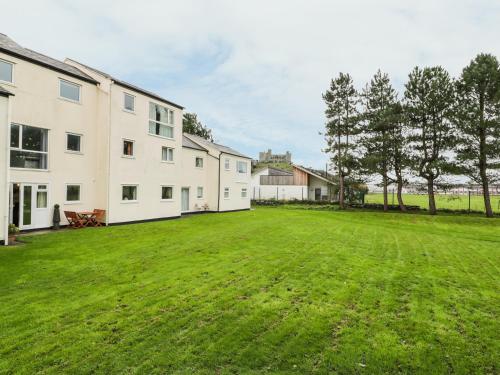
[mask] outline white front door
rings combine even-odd
[[[182,188],[181,191],[181,210],[182,212],[186,212],[189,211],[189,188]]]
[[[50,214],[48,184],[43,184],[20,183],[11,185],[10,206],[11,211],[9,216],[10,222],[15,224],[22,230],[42,228],[50,227],[51,223]]]

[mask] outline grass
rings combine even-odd
[[[468,196],[465,195],[440,194],[442,195],[435,195],[436,203],[438,209],[463,210],[468,210]],[[410,205],[416,205],[422,208],[428,209],[428,196],[425,194],[404,194],[403,199],[404,203]],[[485,212],[483,197],[478,195],[471,195],[471,210],[474,211]],[[373,193],[365,195],[365,203],[376,203],[383,204],[383,194],[379,193]],[[494,212],[500,213],[500,195],[490,196],[492,208]],[[393,204],[392,192],[389,195],[389,204]],[[394,194],[394,204],[398,205],[396,194]]]
[[[500,220],[478,217],[409,215],[394,213],[297,210],[276,208],[259,208],[254,211],[211,215],[199,215],[177,220],[97,229],[93,228],[27,237],[25,245],[0,249],[0,373],[104,373],[207,373],[335,373],[350,374],[405,373],[438,374],[499,373],[500,354],[500,297]]]

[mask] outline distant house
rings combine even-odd
[[[324,200],[326,201],[335,199],[334,192],[334,184],[330,179],[326,178],[315,172],[301,166],[292,164],[292,171],[288,171],[271,167],[267,167],[256,170],[252,173],[251,184],[251,198],[257,200],[266,200],[270,199],[283,200]]]

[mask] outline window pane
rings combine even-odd
[[[197,198],[203,198],[203,187],[198,187],[197,190]]]
[[[159,135],[164,137],[173,138],[173,128],[169,126],[164,125],[160,125],[160,131]]]
[[[80,138],[82,138],[78,135],[71,134],[67,134],[67,150],[72,151],[79,152],[80,150]]]
[[[60,96],[71,100],[78,101],[80,100],[80,86],[75,84],[70,83],[66,81],[60,80]]]
[[[135,100],[134,96],[128,94],[124,94],[124,107],[125,109],[130,111],[134,111],[135,105]]]
[[[174,124],[174,113],[173,111],[169,111],[169,122],[170,124]]]
[[[23,151],[11,150],[10,155],[11,163],[10,161],[10,166],[14,168],[19,168],[42,169],[47,169],[47,154],[38,153]]]
[[[173,149],[171,148],[163,147],[162,150],[162,160],[165,161],[173,161]]]
[[[151,120],[164,123],[168,123],[168,110],[165,108],[161,106],[157,105],[153,103],[150,103],[150,120]]]
[[[230,169],[230,161],[229,159],[225,159],[225,169]]]
[[[36,207],[39,208],[47,208],[47,192],[45,191],[38,191],[37,194],[37,203]]]
[[[23,126],[22,133],[22,140],[21,145],[23,150],[40,151],[47,152],[47,131],[48,130],[29,126]]]
[[[67,185],[66,200],[66,201],[70,202],[75,201],[80,201],[80,186],[78,185]]]
[[[126,201],[129,200],[136,200],[137,198],[137,187],[135,186],[123,186],[122,189],[122,200]]]
[[[173,197],[173,187],[167,186],[169,187],[162,187],[162,199],[172,199]]]
[[[15,124],[12,124],[11,127],[11,141],[10,146],[12,147],[19,148],[20,130],[20,126]]]
[[[30,186],[24,186],[23,197],[23,225],[31,225],[31,212],[32,192],[32,187]]]
[[[224,191],[224,198],[229,198],[229,188],[225,188]]]
[[[0,61],[0,81],[12,82],[12,78],[13,64],[8,63],[3,61]]]
[[[246,188],[242,188],[241,195],[244,199],[247,195],[247,190]]]
[[[128,156],[133,156],[133,142],[131,141],[124,141],[123,144],[123,155]]]
[[[238,161],[237,166],[239,174],[240,173],[246,173],[247,171],[247,163],[245,162]]]
[[[196,167],[198,167],[202,168],[203,166],[203,158],[198,158],[197,156],[196,160],[196,164],[195,162]]]

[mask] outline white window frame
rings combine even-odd
[[[81,204],[82,192],[82,184],[80,183],[66,183],[65,186],[65,205],[77,204]],[[71,186],[78,186],[79,188],[79,200],[77,201],[68,201],[67,199],[68,191],[68,187]]]
[[[123,158],[132,159],[136,158],[135,157],[135,141],[130,139],[123,138],[122,141],[122,148],[121,146],[122,156]],[[125,142],[129,142],[132,143],[132,155],[128,155],[124,153],[124,148]]]
[[[66,132],[66,145],[65,150],[67,153],[78,154],[83,154],[83,135],[78,133],[70,132]],[[69,150],[68,147],[68,135],[77,136],[80,138],[80,149],[79,151]]]
[[[164,163],[174,163],[175,158],[174,153],[175,155],[174,147],[162,146],[161,153],[161,161]],[[168,160],[163,159],[163,150],[166,149],[167,149],[167,156],[169,155],[168,150],[172,150],[172,160]]]
[[[175,122],[174,113],[174,111],[169,109],[168,110],[168,120],[169,124],[173,126]]]
[[[59,99],[67,101],[74,103],[81,104],[82,100],[82,85],[75,83],[63,78],[59,78]],[[79,96],[78,100],[76,100],[69,98],[63,97],[61,94],[61,83],[64,82],[69,85],[78,87]]]
[[[3,59],[0,59],[0,61],[9,65],[11,65],[11,81],[5,81],[0,79],[0,83],[10,85],[14,85],[15,80],[14,79],[14,63]]]
[[[126,112],[131,113],[135,113],[135,102],[136,96],[126,92],[123,92],[124,96],[123,97],[123,110]],[[126,98],[128,97],[132,97],[133,109],[130,109],[126,108]]]
[[[170,202],[174,200],[174,192],[175,190],[173,185],[161,185],[160,194],[160,200],[164,202]],[[171,188],[172,190],[172,198],[168,199],[164,199],[163,196],[163,188]]]
[[[230,169],[230,158],[225,158],[225,170],[229,171]]]
[[[203,199],[204,197],[204,190],[203,186],[198,186],[197,189],[197,193],[196,191],[197,197],[197,199]],[[201,196],[200,193],[200,188],[201,190]]]
[[[120,193],[121,199],[121,203],[125,204],[132,203],[136,203],[140,200],[138,200],[139,194],[139,185],[137,184],[121,184],[121,189]],[[123,197],[123,188],[125,187],[135,187],[136,189],[136,199],[134,200],[124,200]]]
[[[204,167],[204,158],[199,156],[196,156],[195,159],[195,167],[201,169],[205,168]],[[201,160],[201,166],[198,166],[197,163],[198,160]]]
[[[46,168],[29,168],[15,167],[11,167],[9,162],[9,167],[12,169],[21,170],[44,171],[49,171],[49,130],[44,128],[40,128],[38,129],[46,130],[47,140],[47,151],[36,151],[24,149],[22,148],[23,132],[23,128],[26,127],[38,128],[39,127],[28,126],[30,125],[25,125],[17,123],[10,123],[9,130],[9,138],[11,135],[11,129],[13,124],[19,127],[19,142],[17,147],[12,147],[9,140],[9,154],[11,150],[17,151],[33,153],[44,154],[46,155]]]
[[[48,209],[49,205],[49,184],[43,183],[39,183],[41,184],[36,184],[35,204],[35,209],[40,210],[44,210]],[[46,194],[46,207],[38,207],[38,193],[40,193],[41,192],[45,192]],[[40,186],[45,186],[45,188],[40,188]],[[80,189],[80,195],[81,193],[81,187]]]
[[[236,169],[239,174],[244,174],[245,176],[248,172],[248,163],[244,161],[237,161],[236,164]],[[242,164],[246,166],[245,167],[246,171],[245,172],[241,172],[239,168],[240,164],[241,166]]]
[[[247,198],[248,196],[248,188],[241,188],[241,198]]]
[[[224,199],[230,199],[230,188],[228,187],[224,187]],[[226,195],[227,192],[227,197]]]
[[[175,139],[175,129],[174,125],[169,123],[170,113],[171,110],[163,105],[158,104],[154,102],[150,102],[149,106],[150,105],[152,104],[163,108],[167,111],[167,122],[162,122],[155,119],[151,119],[149,116],[150,114],[148,108],[148,134],[152,136],[158,137],[166,139],[173,140]],[[172,137],[163,136],[159,134],[153,133],[150,132],[150,122],[153,122],[160,125],[160,126],[164,126],[168,127],[172,129]]]

